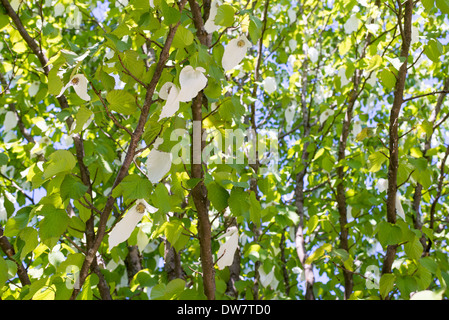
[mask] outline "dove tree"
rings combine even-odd
[[[156,0],[76,1],[54,0],[32,1],[0,0],[0,299],[80,299],[249,299],[448,299],[449,272],[447,234],[448,230],[449,82],[448,74],[448,1],[308,0]]]

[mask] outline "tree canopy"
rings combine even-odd
[[[0,296],[1,300],[190,299],[304,300],[445,299],[449,296],[448,195],[449,147],[448,0],[395,1],[365,0],[118,0],[112,1],[0,0]]]

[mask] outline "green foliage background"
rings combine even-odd
[[[175,129],[186,128],[192,118],[191,103],[182,103],[179,112],[171,118],[157,121],[164,102],[154,93],[137,155],[120,185],[111,190],[131,140],[126,130],[135,131],[145,100],[146,86],[151,82],[170,27],[180,22],[155,92],[168,80],[178,85],[179,71],[186,65],[205,68],[209,83],[204,90],[208,103],[203,105],[204,129],[249,129],[254,119],[258,129],[276,130],[279,138],[279,173],[260,174],[247,164],[207,164],[204,181],[209,193],[212,251],[215,260],[221,242],[217,238],[232,221],[239,225],[240,276],[231,295],[229,289],[230,269],[215,270],[216,299],[305,299],[304,264],[312,264],[315,276],[313,290],[316,299],[344,299],[343,269],[354,275],[350,299],[409,299],[414,292],[430,290],[435,298],[449,297],[447,170],[448,139],[446,90],[449,83],[447,56],[449,0],[427,0],[414,3],[413,26],[420,34],[410,49],[404,102],[399,119],[399,150],[398,191],[407,218],[392,224],[386,220],[385,193],[375,188],[379,178],[388,179],[389,117],[395,89],[402,39],[396,13],[401,10],[396,1],[382,1],[379,5],[370,0],[298,1],[225,1],[214,21],[222,27],[212,35],[212,47],[200,45],[189,2],[181,13],[176,0],[134,0],[109,2],[103,20],[93,14],[97,1],[17,1],[20,20],[48,58],[51,66],[48,76],[7,13],[0,5],[0,61],[1,84],[0,197],[5,220],[0,221],[4,236],[14,249],[13,255],[0,251],[0,299],[70,299],[73,287],[73,275],[82,268],[86,247],[86,223],[92,220],[97,231],[101,213],[111,192],[116,199],[105,229],[110,230],[136,199],[144,199],[159,211],[145,216],[127,241],[109,251],[106,235],[97,253],[98,263],[113,299],[205,299],[197,234],[198,220],[190,192],[198,181],[190,178],[190,164],[173,164],[168,175],[160,183],[151,184],[145,175],[145,162],[156,136],[165,138],[159,149],[169,151],[174,143],[169,137]],[[239,67],[225,74],[220,63],[226,44],[243,33],[253,45]],[[83,73],[89,81],[89,103],[79,98],[71,87],[65,93],[70,108],[61,109],[56,97],[74,73]],[[340,247],[341,224],[335,189],[343,183],[348,211],[348,250]],[[183,276],[169,280],[165,267],[167,240],[179,254]],[[76,299],[100,299],[98,274],[90,272]],[[387,245],[399,245],[391,273],[380,275]],[[297,174],[304,170],[304,216],[298,214]],[[349,129],[344,128],[345,113],[354,91],[357,74],[360,81]],[[140,255],[140,271],[132,273],[127,261],[132,247],[137,245]],[[300,262],[295,233],[301,224],[308,260]],[[81,178],[79,156],[91,174],[92,197]],[[4,120],[8,111],[16,113],[19,123],[6,133]],[[262,80],[274,76],[278,86],[274,93],[267,94]],[[344,159],[338,160],[338,146],[345,129],[348,134]],[[355,32],[345,33],[345,24],[353,14],[359,21]],[[77,154],[71,135],[78,135],[84,143],[84,154]],[[17,275],[20,265],[26,268],[30,283],[24,285]],[[335,111],[323,124],[319,117],[328,109]],[[273,271],[274,280],[267,284],[260,277]],[[370,281],[368,270],[378,271],[375,285]],[[56,16],[55,5],[64,5],[64,14]],[[294,110],[293,120],[286,120],[286,110]],[[337,177],[337,167],[343,167],[344,179]],[[304,130],[305,116],[310,120],[310,130]],[[76,121],[70,128],[66,121],[70,116]],[[414,197],[421,185],[422,199]],[[249,185],[257,181],[257,194]],[[81,17],[81,25],[69,25]],[[361,125],[360,133],[352,130]]]

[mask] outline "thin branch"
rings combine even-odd
[[[448,94],[449,92],[449,91],[436,91],[432,92],[415,96],[405,99],[402,101],[405,102],[410,101],[416,99],[427,96],[431,95],[440,94]]]

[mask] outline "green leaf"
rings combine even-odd
[[[76,200],[80,198],[87,192],[88,188],[88,186],[84,185],[82,182],[70,175],[66,175],[60,187],[60,194],[63,201],[64,201],[69,198],[72,199]]]
[[[424,119],[422,123],[419,125],[420,129],[421,129],[426,133],[427,137],[430,137],[432,135],[433,131],[433,126],[431,122],[430,122],[426,119]]]
[[[172,279],[166,286],[165,290],[164,299],[169,300],[173,300],[178,298],[180,294],[184,291],[186,286],[186,282],[184,280],[180,279]]]
[[[144,62],[140,57],[138,52],[132,50],[128,50],[124,52],[123,62],[127,70],[134,76],[139,79],[141,79],[145,71],[145,66]]]
[[[367,128],[363,128],[361,132],[357,135],[356,140],[358,141],[362,141],[367,138],[372,137],[374,135],[374,131],[373,128],[371,128],[365,127]]]
[[[226,27],[230,27],[233,25],[234,21],[235,10],[232,6],[225,4],[219,7],[214,21],[216,25],[220,25]]]
[[[237,217],[242,216],[249,212],[249,207],[250,207],[248,199],[249,196],[247,192],[246,193],[242,187],[233,187],[230,194],[228,201],[231,213],[233,215]]]
[[[448,15],[449,13],[449,0],[436,0],[436,5],[440,11],[444,14]],[[423,3],[425,7],[429,7],[430,3],[427,3],[427,6]]]
[[[368,157],[369,167],[369,172],[376,172],[380,170],[383,163],[388,159],[382,152],[378,151],[373,153]]]
[[[308,231],[307,232],[308,234],[312,234],[314,230],[315,230],[319,223],[319,217],[317,215],[313,215],[308,221],[307,224]]]
[[[84,235],[85,228],[85,224],[80,218],[76,216],[72,216],[70,219],[70,220],[68,228],[68,232],[73,236],[82,239]]]
[[[137,109],[135,102],[135,98],[132,94],[127,91],[123,90],[113,90],[108,92],[106,98],[109,103],[109,108],[112,110],[125,115],[130,115],[134,113]]]
[[[78,111],[76,115],[76,125],[72,132],[73,133],[78,133],[84,129],[84,126],[89,119],[90,119],[93,114],[93,112],[84,106],[81,106]]]
[[[125,200],[145,199],[149,197],[151,193],[152,189],[152,185],[150,181],[146,178],[144,178],[136,174],[132,174],[125,177],[121,183],[113,190],[112,195],[113,197],[117,197],[122,194]]]
[[[419,259],[419,263],[425,268],[432,273],[436,274],[439,267],[437,263],[438,262],[435,262],[434,258],[430,257],[423,257]]]
[[[221,186],[217,183],[216,182],[212,182],[207,185],[208,195],[209,198],[213,206],[220,212],[224,210],[228,205],[228,202],[229,194],[226,189]]]
[[[9,159],[8,157],[5,153],[1,153],[0,156],[0,166],[6,165],[8,163]]]
[[[332,246],[329,244],[323,244],[322,246],[318,248],[306,259],[305,264],[311,264],[315,261],[319,259],[324,255],[326,251],[330,251],[332,250]]]
[[[75,158],[71,152],[67,150],[58,150],[54,152],[49,156],[49,162],[48,166],[44,170],[44,178],[46,179],[60,173],[67,172],[67,173],[72,171],[76,164]]]
[[[0,31],[10,23],[9,20],[9,18],[7,14],[3,14],[1,15],[0,16]]]
[[[370,72],[375,70],[379,68],[382,64],[382,62],[383,60],[381,56],[377,55],[374,56],[370,58],[369,63],[367,69],[365,69],[366,72]]]
[[[396,83],[396,79],[394,75],[391,71],[387,69],[384,69],[380,72],[379,77],[382,84],[386,89],[391,90],[395,87]]]
[[[250,15],[250,21],[248,29],[249,34],[251,38],[251,42],[254,43],[256,43],[259,39],[261,37],[262,31],[262,24],[261,20],[256,17],[252,15]]]
[[[175,249],[178,252],[186,245],[189,239],[189,238],[186,234],[185,236],[186,231],[183,226],[182,222],[178,220],[173,220],[166,223],[163,228],[164,232],[164,234],[167,240]]]
[[[0,256],[0,290],[4,286],[9,277],[8,274],[8,266],[6,262],[3,258],[4,257]]]
[[[435,0],[423,0],[421,1],[426,11],[429,12],[434,8],[435,8]]]
[[[384,221],[383,221],[378,224],[377,228],[378,232],[378,238],[382,246],[392,245],[396,244],[400,242],[402,238],[402,231],[400,227],[394,224]]]
[[[64,85],[61,79],[57,74],[58,69],[56,68],[52,68],[54,69],[51,69],[48,75],[48,93],[52,95],[59,95]]]
[[[29,227],[27,227],[20,231],[20,237],[25,243],[21,250],[20,255],[20,260],[23,260],[27,254],[34,250],[38,245],[39,244],[38,237],[38,232],[35,228]]]
[[[413,240],[407,242],[404,246],[404,250],[407,255],[410,259],[413,259],[418,260],[421,256],[423,252],[423,247],[417,236],[413,237]]]
[[[256,226],[260,227],[261,223],[261,207],[260,203],[256,198],[254,191],[251,191],[249,199],[249,203],[250,219],[252,222],[256,224]]]
[[[152,200],[155,207],[159,208],[162,212],[167,213],[171,210],[170,197],[167,189],[163,183],[160,183],[156,186],[154,194],[152,196]]]
[[[7,237],[12,237],[18,235],[20,231],[26,227],[28,223],[29,219],[30,213],[32,209],[31,207],[27,207],[20,209],[14,216],[8,219],[5,226],[4,235]]]
[[[181,16],[179,10],[175,8],[168,5],[165,0],[162,0],[161,3],[162,14],[164,19],[164,23],[168,26],[172,24],[176,23],[180,20]]]
[[[65,210],[61,209],[57,209],[50,205],[46,205],[41,209],[40,214],[45,217],[40,221],[39,226],[39,236],[44,242],[49,239],[52,240],[52,238],[58,240],[61,235],[65,232],[69,224],[70,220]]]
[[[434,39],[431,39],[425,47],[424,52],[430,60],[436,63],[439,62],[443,51],[443,47],[439,41]],[[448,9],[449,11],[449,6]]]
[[[184,27],[184,26],[180,25],[177,30],[175,35],[173,39],[172,46],[175,48],[182,49],[192,44],[193,42],[194,37],[191,31]]]
[[[379,283],[379,287],[380,293],[383,298],[387,297],[388,293],[393,289],[395,281],[396,278],[394,274],[388,273],[386,273],[382,275],[382,276]]]

